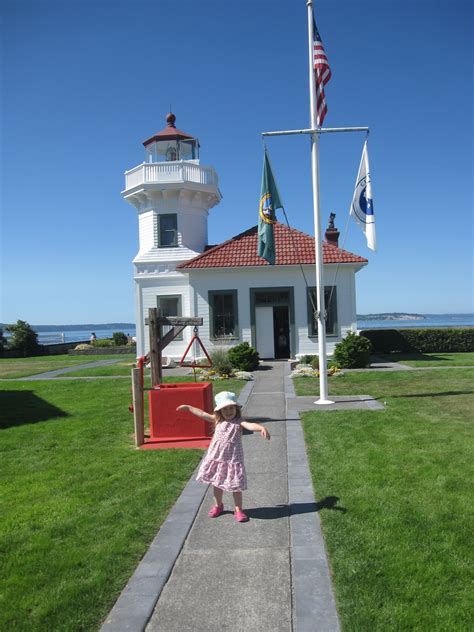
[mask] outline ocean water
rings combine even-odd
[[[386,320],[381,319],[373,320],[364,320],[358,319],[357,324],[359,330],[366,329],[416,328],[424,328],[428,327],[433,328],[439,327],[443,328],[458,327],[474,327],[474,314],[454,314],[432,315],[426,314],[422,320],[404,320],[406,319]],[[93,329],[65,329],[60,326],[48,328],[48,331],[38,331],[38,340],[40,344],[51,344],[63,342],[79,342],[84,341],[88,342],[93,330],[98,338],[111,338],[114,331],[122,331],[132,337],[136,335],[136,330],[135,325],[131,325],[124,328],[107,328],[106,326],[102,328],[96,325]],[[4,332],[5,337],[8,337],[8,333]]]
[[[436,315],[425,314],[423,319],[412,319],[408,320],[404,319],[385,320],[381,319],[373,320],[364,320],[358,319],[357,324],[359,330],[366,329],[382,329],[415,328],[445,328],[468,327],[474,327],[474,314],[444,314]]]

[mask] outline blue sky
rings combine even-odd
[[[142,2],[105,0],[13,1],[2,2],[2,182],[1,302],[0,321],[11,322],[20,318],[34,324],[134,321],[134,297],[131,262],[138,249],[137,211],[121,199],[124,182],[123,172],[143,161],[143,141],[164,127],[170,104],[178,127],[201,139],[201,163],[213,165],[219,175],[223,201],[209,213],[209,241],[216,244],[256,224],[262,164],[261,132],[309,127],[306,6],[304,0]],[[351,222],[343,247],[370,259],[368,267],[357,275],[357,313],[396,311],[435,313],[474,311],[472,302],[473,118],[473,13],[470,1],[386,0],[315,1],[315,16],[334,75],[326,87],[328,111],[324,126],[370,126],[369,147],[379,252],[368,251],[361,230]],[[324,135],[320,144],[322,218],[324,226],[330,212],[335,212],[342,243],[364,136],[356,133]],[[270,138],[267,143],[275,174],[291,225],[314,235],[308,137]]]

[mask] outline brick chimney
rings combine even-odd
[[[329,217],[329,223],[327,228],[325,232],[325,239],[328,243],[338,246],[338,241],[340,233],[337,228],[335,228],[334,224],[334,220],[336,216],[335,213],[331,213]]]

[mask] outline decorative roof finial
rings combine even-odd
[[[169,112],[166,117],[166,119],[168,127],[175,127],[176,116],[171,112]]]

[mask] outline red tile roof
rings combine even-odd
[[[179,269],[249,267],[271,265],[263,259],[257,255],[258,227],[256,226],[210,249],[177,267]],[[276,265],[286,265],[315,264],[315,249],[313,237],[295,229],[291,229],[280,223],[276,223],[274,227],[275,231]],[[323,264],[342,263],[367,263],[367,259],[344,250],[332,244],[323,241]]]

